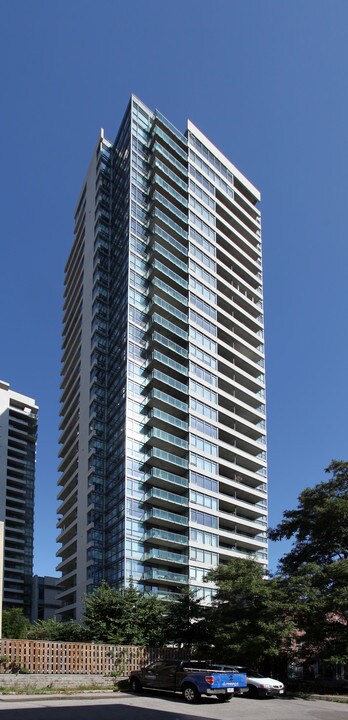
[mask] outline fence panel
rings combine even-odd
[[[120,675],[128,676],[130,672],[148,664],[160,658],[167,659],[180,659],[188,656],[190,651],[171,647],[155,648],[136,646],[123,646],[106,644],[55,642],[45,641],[0,639],[0,655],[8,658],[7,662],[0,668],[0,672],[5,672],[11,662],[32,673],[42,674],[76,674],[99,675],[110,675],[115,672]]]

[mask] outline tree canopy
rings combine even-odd
[[[179,599],[169,604],[166,610],[165,618],[166,636],[166,640],[180,646],[184,646],[199,645],[201,648],[209,642],[207,616],[207,611],[196,597],[196,593],[188,588],[184,588],[181,592]]]
[[[90,640],[90,633],[88,629],[80,624],[73,620],[66,622],[57,621],[54,617],[49,619],[36,621],[29,629],[27,635],[28,639],[39,640],[44,640],[66,642],[86,642]]]
[[[283,519],[269,534],[270,540],[293,539],[293,545],[289,552],[282,557],[279,564],[279,573],[288,597],[288,611],[291,615],[294,625],[301,634],[301,656],[308,659],[318,659],[329,663],[348,662],[348,468],[348,462],[333,461],[325,471],[332,474],[330,479],[305,490],[299,496],[297,509],[284,511]]]
[[[263,567],[254,560],[234,558],[227,563],[208,573],[207,580],[213,581],[217,584],[216,602],[211,614],[211,627],[214,634],[215,656],[226,661],[271,667],[278,656],[282,654],[284,636],[292,627],[291,620],[286,616],[285,599],[279,578],[265,579]]]
[[[164,627],[164,603],[154,596],[137,591],[132,584],[120,591],[112,588],[104,581],[92,594],[85,597],[85,624],[90,632],[91,639],[98,642],[132,645],[148,645],[157,646],[162,644],[166,637]]]
[[[25,616],[22,609],[13,607],[13,608],[4,609],[2,616],[2,637],[10,639],[22,639],[27,638],[28,630],[30,625],[29,621]]]
[[[312,487],[304,489],[299,496],[297,510],[286,510],[283,515],[283,520],[273,529],[269,529],[269,539],[276,541],[286,538],[294,540],[293,548],[280,560],[280,568],[284,573],[296,572],[300,565],[306,563],[327,564],[339,559],[348,559],[348,462],[333,461],[325,471],[332,474],[331,478]]]

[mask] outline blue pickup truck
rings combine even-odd
[[[137,694],[146,688],[176,691],[182,692],[185,702],[194,703],[199,701],[201,695],[215,695],[220,702],[227,702],[233,697],[234,691],[247,688],[246,674],[227,671],[219,671],[212,669],[207,661],[183,660],[159,660],[142,669],[132,672],[129,679],[131,690]]]

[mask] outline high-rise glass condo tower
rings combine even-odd
[[[0,572],[3,576],[3,608],[17,607],[21,609],[29,619],[31,612],[31,604],[33,561],[34,484],[37,431],[37,407],[34,400],[12,390],[7,382],[0,381],[0,524],[4,522],[3,567]]]
[[[266,566],[267,487],[261,242],[259,192],[190,121],[184,135],[158,112],[152,112],[133,95],[114,143],[109,142],[101,131],[76,208],[74,243],[66,266],[63,340],[59,494],[60,592],[63,618],[81,617],[83,596],[105,580],[118,589],[132,580],[140,588],[164,598],[174,598],[186,584],[197,589],[198,596],[209,603],[213,588],[202,581],[206,570],[233,557],[252,557]]]

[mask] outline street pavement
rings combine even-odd
[[[39,696],[0,696],[0,720],[198,720],[271,720],[345,720],[348,716],[348,704],[331,702],[323,700],[281,698],[265,699],[233,698],[230,703],[221,704],[214,698],[203,698],[198,705],[187,705],[179,695],[150,692],[139,696],[119,692],[114,694],[104,693],[96,695],[82,695],[78,698]]]

